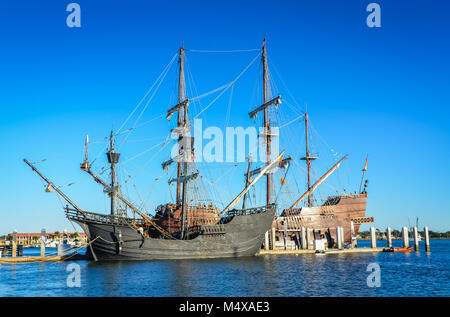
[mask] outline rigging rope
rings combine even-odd
[[[191,101],[198,100],[203,98],[216,92],[224,89],[228,87],[228,86],[233,84],[233,82],[230,82],[215,89],[201,95],[196,97],[190,98]]]
[[[144,122],[140,124],[135,126],[134,128],[130,128],[123,131],[119,133],[116,133],[115,136],[121,135],[126,133],[132,130],[134,130],[143,126],[156,120],[166,116],[166,113],[164,113],[154,118]]]
[[[178,51],[172,58],[168,65],[166,65],[166,66],[159,76],[147,92],[134,109],[123,123],[117,132],[118,134],[121,130],[132,116],[137,110],[141,104],[145,99],[156,84],[164,73],[170,68],[175,59],[178,55]]]
[[[261,54],[261,51],[245,68],[230,84],[228,84],[226,88],[211,102],[201,111],[193,118],[189,121],[191,122],[195,119],[201,114],[205,111],[218,99],[231,87],[232,87],[235,82],[244,74],[257,59]]]
[[[261,51],[261,49],[259,48],[257,49],[250,49],[232,50],[205,50],[189,49],[185,49],[185,51],[193,52],[206,53],[231,53],[246,52]]]
[[[122,142],[119,147],[119,152],[120,150],[120,149],[127,139],[136,126],[138,122],[150,103],[164,80],[168,72],[178,53],[177,54],[176,53],[167,67],[166,67],[164,75],[163,74],[162,79],[160,74],[160,77],[161,79],[152,94],[139,115],[134,124]]]
[[[292,120],[287,123],[285,123],[284,125],[277,127],[280,129],[287,126],[296,121],[304,116],[303,114],[299,116]]]
[[[169,134],[166,139],[163,143],[161,148],[143,165],[133,176],[128,176],[130,177],[126,180],[125,180],[124,184],[126,183],[139,173],[142,169],[150,163],[153,159],[168,143],[169,142],[167,142],[170,136],[170,134]]]
[[[140,156],[141,156],[149,151],[150,151],[160,145],[164,144],[167,141],[164,141],[159,143],[155,145],[138,154],[130,158],[123,162],[117,164],[118,166],[123,165],[128,162],[133,160]]]

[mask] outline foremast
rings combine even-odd
[[[111,130],[110,139],[110,150],[106,153],[108,161],[110,165],[111,177],[111,185],[109,190],[110,200],[110,212],[111,216],[120,215],[116,209],[116,196],[118,188],[117,182],[116,169],[116,165],[119,161],[120,153],[115,152],[114,134]]]
[[[110,216],[119,216],[119,212],[117,211],[116,202],[119,195],[118,190],[119,186],[118,185],[116,171],[116,165],[119,161],[120,153],[115,152],[115,146],[114,135],[113,131],[111,131],[109,140],[110,146],[109,150],[106,154],[110,167],[111,177],[111,181],[109,186],[104,182],[100,180],[96,175],[91,172],[90,168],[91,166],[88,159],[88,146],[89,140],[88,135],[86,135],[85,144],[85,158],[83,163],[81,164],[80,169],[88,173],[99,183],[105,187],[105,191],[110,197]],[[121,197],[119,199],[123,201]]]

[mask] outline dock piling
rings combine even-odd
[[[371,244],[371,248],[376,248],[376,234],[375,227],[371,227],[370,230]]]
[[[306,231],[306,228],[305,227],[301,227],[301,248],[303,249],[307,249]]]
[[[428,227],[424,227],[425,243],[425,250],[426,252],[430,252],[429,236],[429,232]]]
[[[287,221],[285,220],[282,222],[283,226],[283,234],[284,242],[283,240],[284,244],[284,249],[287,250]]]
[[[271,250],[275,250],[276,234],[276,230],[273,226],[271,229]]]
[[[264,244],[264,248],[265,250],[269,250],[269,231],[266,231],[265,235]]]
[[[351,226],[351,248],[357,248],[357,239],[355,233],[354,222],[352,221],[350,222]]]
[[[314,248],[314,244],[312,232],[314,230],[310,228],[306,228],[307,242],[308,249],[309,249],[313,250]]]
[[[14,258],[16,257],[17,253],[17,230],[14,230],[12,238],[12,252],[11,256]]]
[[[46,234],[46,230],[44,229],[41,230],[40,245],[40,256],[43,257],[45,256],[45,246]]]
[[[407,227],[403,227],[402,230],[403,242],[403,246],[406,248],[410,247],[409,246],[409,242],[408,229]]]
[[[414,249],[417,253],[419,250],[419,246],[418,231],[417,227],[414,227],[413,231],[414,233]]]
[[[386,231],[387,241],[387,247],[390,248],[392,247],[392,237],[391,228],[389,227],[388,226]]]
[[[336,227],[336,246],[338,249],[342,249],[343,247],[341,233],[341,227]]]

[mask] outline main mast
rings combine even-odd
[[[268,107],[264,108],[263,125],[266,138],[266,159],[268,165],[271,157],[271,150],[270,123],[268,120]],[[262,50],[263,77],[263,104],[266,104],[267,100],[267,63],[266,44],[266,40],[264,39]],[[266,203],[268,206],[271,202],[271,173],[266,173]]]
[[[269,94],[268,93],[269,88],[268,81],[268,69],[267,62],[266,45],[266,41],[264,38],[262,49],[263,78],[263,104],[255,109],[249,113],[249,118],[254,119],[259,112],[263,112],[263,125],[264,135],[266,146],[266,165],[269,164],[271,157],[271,140],[272,136],[271,132],[268,107],[272,105],[276,107],[281,103],[281,97],[280,95],[268,101]],[[271,198],[272,188],[271,175],[272,171],[268,170],[266,173],[266,203],[267,205],[271,204]],[[246,174],[254,175],[259,172],[260,168],[257,169]]]
[[[181,137],[183,140],[183,149],[179,148],[183,153],[183,170],[182,174],[185,178],[187,175],[188,163],[187,148],[185,130],[187,122],[188,109],[187,105],[183,107],[183,119],[181,123],[180,114],[181,108],[178,112],[178,127],[182,123],[183,129],[183,136]],[[181,205],[182,203],[181,222],[181,238],[183,239],[185,235],[186,225],[186,210],[187,192],[187,188],[188,182],[184,180],[182,190],[182,198]],[[180,50],[179,91],[179,103],[181,103],[184,97],[184,58],[184,50],[183,45]],[[180,175],[180,161],[178,164],[178,175]],[[180,182],[177,182],[177,195],[179,190]]]
[[[183,88],[184,84],[184,46],[182,42],[182,46],[179,50],[179,70],[178,93],[178,104],[182,103],[184,96],[184,92]],[[187,107],[184,107],[184,114],[182,117],[181,111],[182,107],[178,111],[178,118],[177,125],[179,129],[183,126],[186,122]],[[177,182],[176,202],[179,206],[181,203],[181,186],[180,182]],[[182,174],[182,162],[178,160],[177,167],[177,178],[180,178]],[[182,154],[181,145],[179,148],[179,154]],[[182,137],[180,135],[178,141],[180,141]],[[186,173],[186,171],[183,172]]]
[[[169,109],[167,115],[167,119],[170,120],[170,118],[176,111],[178,114],[177,128],[172,131],[178,132],[178,142],[179,150],[177,159],[172,158],[162,164],[163,169],[165,169],[176,160],[177,162],[177,178],[169,180],[169,185],[173,182],[177,182],[176,202],[178,207],[181,207],[181,239],[185,238],[184,237],[186,226],[187,181],[197,178],[198,173],[193,175],[188,175],[188,163],[191,159],[193,143],[193,138],[187,135],[188,127],[188,111],[189,101],[185,96],[184,61],[184,50],[183,44],[179,51],[179,70],[178,93],[178,104]],[[180,187],[182,183],[184,187]]]

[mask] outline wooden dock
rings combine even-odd
[[[316,250],[310,249],[285,250],[284,249],[266,250],[262,250],[257,254],[258,256],[267,255],[289,255],[310,254],[314,254],[318,253],[323,254],[339,254],[362,253],[372,253],[383,252],[383,248],[355,248],[351,249],[331,249],[318,252]]]
[[[43,257],[39,256],[23,256],[21,257],[4,257],[0,258],[0,263],[4,264],[5,263],[24,263],[39,262],[60,261],[64,258],[61,256],[47,256]]]
[[[73,261],[76,260],[90,260],[90,258],[84,255],[78,254],[73,254],[75,255],[53,256],[32,256],[10,257],[1,257],[0,260],[0,264],[5,264],[22,263],[45,262],[53,262],[69,260]]]
[[[263,247],[257,255],[280,255],[319,254],[338,254],[383,252],[386,249],[392,248],[392,231],[389,226],[386,231],[387,248],[383,248],[377,247],[376,232],[375,226],[370,228],[370,247],[361,248],[357,248],[356,240],[345,247],[344,244],[344,233],[342,227],[336,227],[336,241],[332,243],[333,248],[328,249],[325,239],[316,239],[309,234],[311,232],[310,228],[303,227],[296,231],[296,238],[293,243],[288,243],[286,231],[281,241],[276,240],[276,229],[272,228],[265,233],[265,237],[263,243]],[[406,249],[409,245],[409,239],[407,226],[402,228],[403,246]],[[414,248],[416,252],[419,252],[418,228],[414,226],[413,231]],[[424,227],[425,243],[425,251],[430,253],[429,236],[429,232],[428,227]]]

